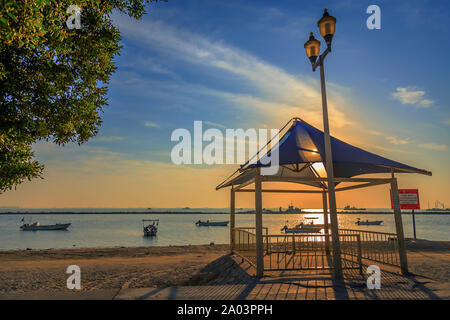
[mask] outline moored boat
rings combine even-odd
[[[230,221],[225,221],[217,222],[208,220],[206,221],[202,221],[200,220],[195,223],[196,226],[227,226],[229,222]]]
[[[344,210],[350,210],[359,211],[366,210],[366,208],[358,208],[354,206],[350,207],[350,205],[346,205],[343,209]]]
[[[365,221],[361,221],[360,218],[357,218],[357,221],[354,223],[357,225],[379,225],[384,221],[380,220],[376,220],[372,221],[367,220]]]
[[[142,220],[143,224],[143,228],[144,236],[156,236],[157,234],[158,227],[159,223],[159,219],[144,219]],[[151,222],[151,224],[145,225],[145,222]]]
[[[302,222],[294,227],[290,228],[286,225],[281,229],[282,233],[284,231],[285,235],[287,233],[317,233],[324,228],[324,224],[314,224],[314,221],[309,222],[311,223],[306,223]]]
[[[67,229],[71,224],[72,223],[59,224],[59,223],[52,225],[40,225],[39,221],[34,223],[25,223],[19,228],[23,231],[42,231],[61,230],[67,230]]]

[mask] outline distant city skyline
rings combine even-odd
[[[325,68],[330,116],[331,135],[351,144],[390,159],[433,172],[433,177],[411,174],[398,174],[400,188],[419,188],[422,209],[433,207],[436,200],[450,204],[450,170],[449,165],[450,107],[448,43],[443,32],[450,25],[448,1],[364,1],[356,0],[334,1],[261,1],[255,2],[229,1],[172,0],[148,4],[148,14],[137,22],[122,14],[113,14],[113,21],[121,30],[123,48],[120,56],[115,58],[117,68],[109,85],[108,100],[99,134],[84,145],[69,144],[62,148],[46,141],[33,145],[36,158],[45,165],[44,178],[26,182],[0,196],[0,206],[18,206],[28,208],[132,208],[161,207],[226,208],[229,204],[229,192],[215,190],[216,185],[237,169],[237,165],[176,165],[171,162],[170,153],[175,143],[171,141],[171,133],[178,128],[193,130],[194,120],[202,120],[206,128],[228,129],[269,128],[278,129],[292,117],[299,117],[322,130],[322,114],[318,71],[314,73],[302,47],[311,31],[324,43],[318,31],[317,22],[326,7],[337,20],[333,51],[327,58]],[[386,185],[336,194],[338,207],[349,205],[370,208],[390,208],[389,189]],[[320,208],[323,202],[318,195],[263,195],[263,206],[268,208],[285,207],[292,201],[294,205],[306,208]],[[366,7],[375,3],[381,8],[381,30],[368,30]],[[236,207],[253,207],[253,196],[239,195]]]

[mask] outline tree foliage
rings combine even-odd
[[[72,141],[81,144],[97,134],[101,121],[102,108],[107,104],[106,96],[108,83],[111,75],[116,69],[112,58],[120,52],[120,34],[118,29],[112,24],[110,14],[116,10],[139,20],[145,12],[145,4],[150,0],[0,0],[0,172],[0,192],[10,189],[25,180],[42,177],[43,167],[33,157],[32,144],[40,140],[52,141],[61,145]],[[74,3],[81,8],[81,29],[69,29],[65,23],[69,16],[65,10]]]

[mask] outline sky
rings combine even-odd
[[[433,172],[433,177],[414,174],[399,174],[399,188],[419,188],[422,209],[434,205],[436,199],[450,205],[449,135],[450,131],[449,83],[450,63],[447,58],[450,45],[445,35],[450,27],[448,2],[435,0],[375,1],[352,0],[336,1],[296,1],[172,0],[147,5],[147,13],[139,22],[119,13],[112,14],[114,23],[121,31],[123,48],[120,55],[114,59],[117,67],[109,85],[108,106],[104,108],[103,121],[99,134],[83,145],[70,144],[60,147],[48,142],[39,142],[32,146],[37,159],[45,165],[44,178],[25,182],[13,190],[0,195],[0,206],[18,206],[26,208],[172,208],[188,206],[194,208],[226,208],[229,204],[228,190],[215,191],[215,187],[236,169],[237,165],[174,165],[169,154],[176,143],[171,140],[171,133],[179,127],[193,131],[194,120],[202,120],[204,129],[215,128],[223,131],[227,128],[280,128],[293,116],[299,117],[318,128],[323,129],[319,72],[313,72],[302,46],[312,31],[325,47],[318,31],[317,22],[326,7],[337,20],[332,52],[327,56],[325,64],[331,135],[349,143],[393,160]],[[337,195],[337,207],[351,205],[377,208],[390,206],[388,185],[344,192]],[[264,195],[263,199],[263,207],[285,207],[292,201],[294,205],[306,208],[321,207],[321,198],[313,195]],[[365,23],[370,16],[365,9],[374,3],[381,8],[381,29],[369,30]],[[251,195],[239,195],[236,207],[252,207],[254,203]]]

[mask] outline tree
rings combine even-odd
[[[77,1],[76,5],[81,8],[81,29],[69,29],[66,22],[70,15],[66,13],[67,8],[73,4],[74,0],[0,0],[0,188],[1,193],[27,180],[42,176],[44,166],[38,163],[33,157],[32,144],[41,140],[52,141],[60,146],[72,141],[81,144],[97,134],[101,121],[100,113],[107,104],[106,96],[108,83],[111,75],[116,69],[112,58],[120,52],[120,32],[111,22],[110,15],[114,9],[139,20],[145,12],[145,4],[153,0],[91,0]]]

